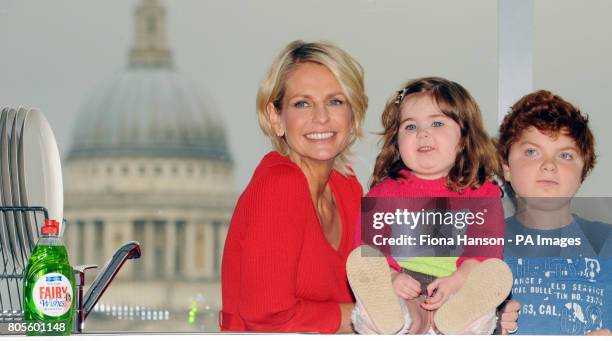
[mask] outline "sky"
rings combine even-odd
[[[246,186],[259,160],[270,148],[270,144],[258,128],[255,109],[255,97],[259,83],[276,54],[293,39],[332,41],[353,55],[366,70],[366,89],[371,102],[366,117],[366,137],[355,146],[355,168],[362,184],[366,186],[378,151],[377,136],[369,133],[380,131],[380,116],[384,103],[406,80],[417,77],[435,75],[455,80],[465,86],[480,104],[488,132],[495,136],[497,126],[497,2],[493,0],[332,0],[295,1],[279,0],[238,1],[218,0],[162,0],[168,11],[168,41],[177,71],[194,81],[209,112],[220,117],[225,125],[230,150],[235,162],[235,187],[237,194]],[[50,121],[57,138],[60,151],[65,157],[73,144],[74,123],[81,106],[98,84],[126,69],[128,52],[133,40],[133,10],[136,0],[56,0],[52,1],[0,0],[0,78],[0,105],[40,107]],[[591,115],[600,154],[600,163],[581,191],[582,195],[607,196],[612,190],[612,184],[606,180],[612,161],[607,152],[612,146],[606,129],[611,121],[606,100],[611,92],[612,26],[607,17],[612,9],[612,2],[605,0],[534,0],[534,88],[550,88],[574,102]]]

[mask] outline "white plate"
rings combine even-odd
[[[3,127],[5,124],[9,109],[8,107],[4,107],[2,110],[0,117],[0,153],[1,155],[2,150],[1,149],[1,144]],[[2,174],[1,170],[3,162],[2,157],[0,154],[0,206],[4,206],[3,203],[3,198],[2,179]]]
[[[19,183],[18,160],[18,145],[21,132],[21,128],[23,117],[27,111],[24,107],[20,107],[17,111],[11,127],[10,142],[10,150],[9,154],[10,160],[10,178],[13,206],[18,207],[22,206],[20,195]],[[29,246],[26,240],[26,234],[24,230],[23,216],[23,212],[18,212],[14,214],[14,220],[16,228],[16,236],[20,252],[19,254],[24,264],[26,264],[30,253]]]
[[[25,109],[20,107],[17,111],[13,121],[10,126],[7,126],[7,130],[10,130],[9,139],[9,169],[12,199],[13,206],[17,207],[21,206],[21,201],[19,193],[19,185],[18,187],[19,178],[17,160],[18,144],[20,132],[17,131],[19,118],[25,113]]]
[[[24,178],[28,205],[46,207],[49,214],[49,218],[62,222],[63,216],[63,187],[60,156],[54,135],[48,122],[42,113],[36,109],[31,109],[28,113],[23,126],[23,150],[24,166],[22,171]],[[63,234],[63,225],[59,233]]]
[[[16,111],[10,107],[3,121],[0,134],[0,173],[2,177],[2,199],[3,205],[8,207],[12,206],[12,195],[10,181],[10,134],[12,125]]]
[[[11,108],[2,123],[0,135],[0,167],[2,194],[2,202],[3,206],[12,207],[13,203],[10,170],[10,130],[16,115],[16,110]],[[9,246],[8,250],[10,257],[14,262],[14,267],[21,267],[22,265],[19,249],[20,248],[14,219],[14,215],[10,212],[5,213],[5,223],[8,233]]]
[[[25,122],[29,113],[32,110],[26,110],[20,118],[18,129],[19,134],[18,149],[18,169],[20,202],[22,206],[27,207],[29,206],[28,196],[25,183],[25,168],[24,145],[24,134]],[[37,231],[38,227],[36,225],[34,220],[32,220],[30,214],[24,214],[24,232],[27,245],[29,246],[30,252],[37,240],[38,235]]]
[[[7,263],[9,255],[8,251],[11,246],[9,245],[8,228],[5,222],[4,214],[0,216],[0,250],[2,257],[2,263],[0,269],[2,269],[2,273],[6,273],[8,271],[7,267]],[[9,108],[4,107],[2,110],[0,117],[0,145],[1,147],[2,133],[3,127],[5,124],[8,113]],[[0,206],[4,206],[3,204],[2,175],[0,171]],[[2,168],[3,161],[0,155],[0,169]],[[0,154],[2,153],[0,147]]]

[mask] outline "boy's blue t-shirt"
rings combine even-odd
[[[605,328],[612,329],[612,256],[599,257],[583,231],[589,228],[590,222],[576,217],[572,223],[562,228],[549,231],[529,229],[512,217],[506,220],[506,240],[514,238],[518,235],[531,235],[534,240],[538,234],[542,237],[555,238],[581,238],[581,245],[568,247],[527,245],[519,246],[507,242],[504,251],[504,258],[513,272],[514,280],[511,299],[517,300],[522,305],[518,322],[519,327],[516,334],[529,335],[583,335],[590,331]]]
[[[608,237],[607,237],[605,242],[604,242],[601,250],[600,255],[610,257],[612,257],[612,233],[609,233]]]

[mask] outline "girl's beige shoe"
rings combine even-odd
[[[346,266],[349,283],[357,300],[356,307],[352,315],[354,329],[359,333],[398,334],[407,331],[411,323],[407,308],[401,306],[401,299],[396,295],[392,286],[389,265],[384,255],[379,251],[365,244],[352,251],[348,257]]]
[[[513,279],[511,271],[505,262],[499,259],[494,258],[483,261],[471,271],[462,287],[443,305],[439,309],[434,316],[435,327],[443,334],[491,334],[495,326],[495,310],[510,294]]]

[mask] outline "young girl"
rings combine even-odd
[[[487,212],[487,237],[503,237],[503,215],[499,187],[490,181],[498,171],[499,165],[494,144],[483,128],[482,115],[475,100],[461,85],[445,79],[432,77],[410,81],[395,95],[388,100],[382,116],[383,132],[383,147],[377,159],[367,198],[413,198],[411,210],[421,198],[446,198],[447,204],[456,198],[464,198],[470,211],[475,209]],[[416,334],[437,331],[447,334],[466,333],[491,334],[495,327],[495,309],[508,295],[512,285],[511,272],[501,259],[503,245],[465,247],[462,257],[402,257],[384,252],[388,257],[370,257],[381,253],[366,245],[353,251],[347,261],[347,272],[352,289],[357,299],[357,304],[352,316],[354,329],[360,333],[407,333]],[[467,236],[478,234],[468,226]]]

